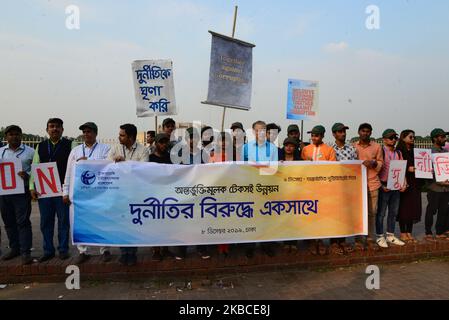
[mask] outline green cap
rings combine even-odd
[[[292,124],[288,126],[287,133],[290,133],[292,131],[298,131],[299,133],[299,129],[298,125],[294,124]]]
[[[394,136],[397,137],[398,135],[394,129],[387,129],[383,132],[382,137],[385,138],[389,138]]]
[[[346,130],[350,128],[341,123],[335,123],[332,127],[332,132],[340,131],[342,130]]]
[[[92,122],[87,122],[85,123],[79,127],[79,130],[85,130],[83,129],[87,128],[94,130],[97,134],[98,131],[98,128],[96,124]]]
[[[317,134],[324,135],[325,131],[325,130],[324,126],[320,125],[316,125],[318,126],[313,127],[313,129],[307,133],[313,134]]]
[[[170,140],[170,136],[168,134],[162,133],[160,133],[155,136],[155,142],[158,143],[162,142],[163,140],[167,140],[168,143]]]
[[[436,128],[432,130],[430,135],[432,139],[433,138],[434,138],[441,135],[445,136],[449,135],[449,132],[445,132],[443,129],[439,128]]]
[[[284,146],[288,144],[292,144],[296,146],[294,147],[298,147],[298,141],[296,139],[287,137],[284,141],[283,144]]]

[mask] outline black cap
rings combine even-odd
[[[296,139],[287,137],[283,142],[283,144],[284,146],[288,144],[293,144],[297,149],[298,145],[298,141]]]
[[[335,123],[332,127],[332,132],[335,132],[343,130],[348,130],[349,128],[350,127],[343,125],[345,124],[339,123]]]
[[[292,124],[288,126],[287,133],[289,133],[293,131],[298,131],[299,133],[299,129],[298,125],[294,124]]]
[[[174,119],[170,118],[167,118],[163,120],[162,125],[163,127],[171,123],[175,125],[176,123]]]
[[[231,130],[238,129],[236,128],[243,130],[244,132],[244,130],[243,126],[241,122],[234,122],[231,126],[230,130],[231,128]]]
[[[15,125],[9,125],[11,126],[7,126],[4,130],[4,132],[5,136],[8,132],[13,131],[19,131],[17,132],[22,133],[22,129],[19,126]]]
[[[92,122],[87,122],[85,123],[79,127],[79,130],[84,130],[86,128],[92,129],[93,131],[97,133],[98,132],[98,128],[96,124]]]

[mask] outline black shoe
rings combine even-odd
[[[130,266],[135,266],[137,263],[137,255],[133,254],[132,255],[128,255],[127,261],[127,265]]]
[[[245,253],[246,257],[249,258],[253,258],[254,256],[254,249],[247,249]]]
[[[62,260],[66,260],[70,257],[69,253],[65,252],[64,253],[60,253],[59,256],[60,259]]]
[[[119,259],[119,263],[122,265],[127,265],[128,261],[128,255],[126,254],[122,254]]]
[[[85,253],[80,253],[76,260],[75,259],[75,264],[78,265],[82,264],[88,260],[89,260],[90,257],[91,256]]]
[[[20,256],[20,252],[17,250],[12,250],[1,258],[3,259],[1,260],[5,261],[13,259],[19,256]]]
[[[153,261],[162,261],[163,259],[163,257],[160,251],[159,250],[155,250],[153,253],[152,258]]]
[[[55,254],[46,254],[48,255],[43,255],[43,256],[39,258],[38,262],[40,263],[45,262],[49,260],[50,260],[55,257]]]
[[[102,255],[102,261],[106,263],[107,262],[111,261],[112,257],[111,258],[111,253],[109,251],[105,251]]]
[[[22,265],[28,265],[32,263],[33,261],[33,260],[30,254],[23,254],[21,259],[22,261]]]

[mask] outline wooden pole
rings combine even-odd
[[[302,142],[304,142],[303,129],[303,120],[301,120],[301,137],[300,138]]]
[[[157,116],[155,116],[155,134],[158,134],[158,125]]]
[[[233,39],[235,35],[236,23],[238,8],[238,6],[235,6],[234,15],[233,24],[232,33],[232,37]],[[226,112],[227,107],[223,107],[222,119],[221,128],[221,132],[225,131],[224,130],[224,123]]]

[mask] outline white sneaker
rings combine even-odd
[[[402,246],[406,243],[396,237],[392,234],[387,233],[386,241],[389,243],[396,245]]]
[[[378,247],[384,248],[388,248],[388,245],[385,237],[383,236],[379,236],[376,241],[376,243],[380,246]]]

